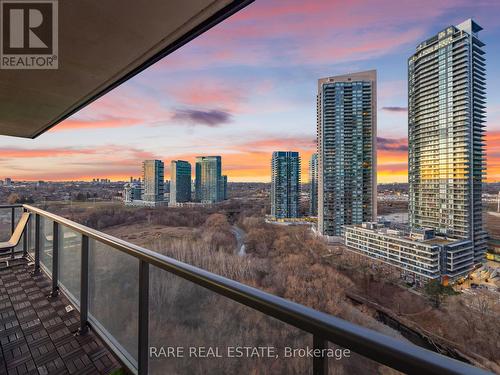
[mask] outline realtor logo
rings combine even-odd
[[[58,0],[33,0],[29,1],[19,0],[0,0],[0,13],[1,31],[0,40],[0,69],[58,69]]]

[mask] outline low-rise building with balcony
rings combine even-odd
[[[407,280],[421,284],[433,279],[440,280],[445,277],[454,280],[465,276],[473,269],[473,246],[471,241],[451,239],[444,237],[436,236],[433,229],[412,229],[401,226],[391,228],[381,223],[367,222],[360,225],[344,226],[344,233],[345,245],[350,249],[368,257],[387,263],[400,269],[402,274]]]

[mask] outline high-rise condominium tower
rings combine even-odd
[[[300,165],[300,157],[298,152],[286,151],[278,151],[273,152],[271,164],[272,181],[271,192],[271,215],[276,218],[296,218],[300,216],[299,207],[300,209],[300,176],[301,172]]]
[[[376,122],[376,70],[318,79],[317,111],[318,153],[318,229],[321,234],[329,236],[341,236],[343,225],[359,224],[363,222],[376,220]]]
[[[317,216],[318,208],[318,153],[313,153],[309,162],[309,171],[310,193],[310,216]]]
[[[158,160],[144,160],[143,165],[142,200],[148,202],[160,202],[164,201],[164,165],[162,161]]]
[[[483,29],[470,19],[458,25],[449,27],[418,45],[416,53],[408,59],[408,79],[409,101],[408,107],[409,125],[409,222],[413,228],[433,228],[438,233],[453,238],[472,240],[475,254],[463,255],[463,262],[480,261],[484,256],[486,235],[483,229],[481,196],[484,166],[485,78],[484,44],[478,39],[478,32]]]
[[[172,160],[171,163],[171,170],[170,193],[170,203],[173,204],[191,201],[191,165],[189,162],[180,160]]]
[[[224,199],[223,194],[223,190],[220,185],[223,183],[221,173],[221,156],[201,156],[196,158],[196,178],[195,185],[196,199],[201,202],[206,203],[213,203],[221,201]]]

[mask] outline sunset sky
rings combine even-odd
[[[500,90],[500,20],[500,0],[456,1],[408,1],[258,0],[251,5],[35,140],[0,136],[0,178],[11,177],[16,180],[86,180],[98,177],[124,180],[131,176],[140,176],[142,159],[165,160],[167,179],[171,159],[181,159],[193,162],[196,155],[222,155],[224,173],[229,176],[229,181],[270,181],[270,158],[273,150],[293,150],[302,153],[303,181],[307,181],[308,159],[315,149],[316,129],[316,91],[318,78],[377,68],[378,74],[378,182],[407,182],[407,59],[415,50],[417,44],[450,25],[474,18],[484,29],[479,35],[486,44],[488,103],[487,147],[488,157],[488,181],[500,181]]]

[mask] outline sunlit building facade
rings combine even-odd
[[[449,27],[418,45],[416,53],[408,59],[408,79],[409,101],[408,106],[409,128],[409,225],[414,228],[432,228],[438,234],[453,238],[470,240],[474,245],[468,257],[463,257],[463,262],[482,261],[486,248],[486,234],[483,229],[481,200],[483,175],[485,167],[484,142],[485,114],[485,72],[484,43],[479,40],[478,33],[482,28],[471,19],[458,25]]]
[[[142,200],[145,202],[157,203],[164,202],[164,163],[159,160],[145,160],[143,163],[143,170],[142,193]]]
[[[318,79],[317,112],[318,152],[318,232],[326,236],[342,236],[343,225],[360,224],[366,221],[375,221],[377,215],[376,194],[376,91],[376,70]]]
[[[191,176],[192,174],[191,165],[189,162],[181,160],[172,160],[171,163],[170,196],[170,201],[169,203],[174,205],[178,203],[188,202],[191,201]]]
[[[276,219],[293,218],[298,218],[300,215],[300,198],[301,164],[299,152],[287,151],[275,151],[272,156],[271,167],[272,180],[271,189],[271,216]]]

